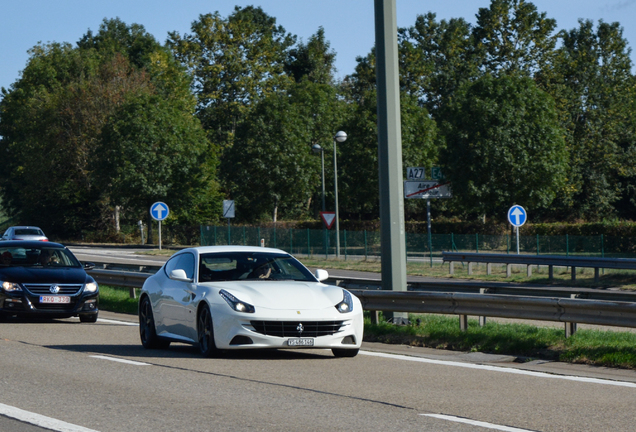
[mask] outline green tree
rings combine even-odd
[[[622,199],[624,216],[632,217],[634,207],[629,202],[634,186],[635,147],[636,143],[634,127],[634,78],[631,72],[630,51],[619,24],[599,22],[596,30],[592,21],[580,20],[578,28],[559,33],[562,43],[555,56],[553,66],[540,75],[538,81],[555,99],[561,115],[561,122],[566,132],[566,140],[570,154],[568,180],[561,192],[555,211],[560,217],[581,218],[592,220],[617,216],[616,206]]]
[[[289,54],[285,66],[285,72],[294,78],[297,83],[304,79],[308,79],[312,82],[323,84],[333,84],[335,67],[334,66],[336,55],[334,51],[330,49],[330,44],[325,38],[324,28],[320,27],[315,35],[311,36],[306,44],[300,42],[296,47],[289,50]]]
[[[446,99],[451,95],[465,82],[476,78],[479,74],[479,59],[475,52],[471,26],[463,18],[437,21],[434,12],[418,16],[414,26],[406,29],[399,29],[400,75],[400,83],[402,90],[419,99],[428,109],[432,114],[436,113]]]
[[[511,76],[495,77],[488,73],[474,83],[463,86],[444,110],[444,130],[446,145],[441,157],[447,179],[451,180],[455,206],[467,214],[503,218],[506,210],[511,204],[521,204],[531,211],[549,206],[563,181],[566,161],[565,145],[552,98],[538,88],[530,78]]]
[[[193,90],[197,100],[197,114],[212,140],[223,148],[231,146],[239,126],[256,103],[277,89],[286,86],[290,80],[284,72],[287,51],[296,40],[281,27],[276,25],[276,20],[268,15],[259,7],[250,6],[243,8],[237,6],[228,18],[221,17],[219,13],[200,15],[198,20],[192,23],[191,34],[180,35],[176,32],[169,33],[168,45],[193,78]]]
[[[121,210],[125,218],[136,221],[139,217],[139,198],[147,199],[154,190],[164,188],[169,196],[173,188],[178,189],[184,180],[183,171],[191,170],[193,177],[185,184],[194,185],[201,177],[200,166],[205,165],[213,174],[215,157],[205,157],[193,165],[193,156],[186,150],[183,157],[168,158],[172,169],[161,168],[166,176],[162,178],[153,177],[143,170],[143,160],[158,157],[157,151],[170,153],[179,141],[194,144],[198,156],[209,153],[209,143],[201,141],[202,130],[198,123],[184,120],[194,114],[195,100],[189,92],[188,78],[178,64],[170,58],[170,53],[156,44],[146,44],[154,50],[137,57],[147,59],[148,68],[137,67],[128,56],[128,49],[114,50],[112,44],[86,46],[86,36],[80,44],[85,48],[74,48],[67,44],[38,45],[30,51],[31,56],[22,76],[9,90],[3,89],[3,97],[0,103],[0,150],[9,156],[0,175],[1,194],[8,209],[20,222],[38,224],[53,234],[69,236],[78,235],[79,231],[115,227]],[[154,184],[147,184],[147,190],[133,190],[120,187],[128,178],[125,168],[138,163],[137,174],[153,179]],[[134,107],[142,107],[156,115],[156,119],[147,119],[149,135],[134,116],[126,116]],[[112,22],[106,21],[93,40],[117,39],[106,34]],[[216,183],[212,182],[203,189],[189,188],[189,193],[196,195],[214,188]],[[182,213],[176,208],[176,215],[192,220],[190,208]],[[124,152],[126,145],[134,146],[143,142],[133,151]],[[133,155],[138,158],[133,160],[121,159]],[[143,118],[141,111],[135,111],[137,118]],[[122,154],[109,150],[115,146]],[[112,165],[116,155],[119,164]]]
[[[231,186],[231,197],[236,200],[237,216],[244,220],[254,221],[265,218],[276,220],[280,218],[307,218],[311,213],[311,203],[320,188],[320,160],[310,150],[314,143],[329,149],[334,127],[342,121],[342,102],[338,101],[334,86],[315,83],[305,79],[285,92],[271,94],[259,103],[238,132],[234,146],[227,150],[226,162],[222,167],[222,173]]]
[[[556,21],[546,17],[546,12],[540,13],[532,3],[521,0],[492,0],[490,8],[480,8],[477,14],[477,22],[473,30],[473,35],[476,53],[481,59],[482,68],[485,72],[495,74],[501,73],[506,74],[512,73],[530,76],[541,70],[550,62],[557,40],[555,32]]]

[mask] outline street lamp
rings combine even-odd
[[[315,144],[311,146],[314,153],[321,153],[321,175],[322,197],[322,212],[326,212],[325,199],[325,180],[324,157],[324,149],[319,144]],[[328,250],[327,243],[328,243],[326,227],[323,226],[324,236],[324,241],[325,255],[328,259]]]
[[[342,131],[338,131],[334,137],[334,180],[335,202],[336,243],[336,257],[340,259],[340,249],[339,226],[339,220],[338,199],[337,176],[337,167],[336,146],[337,142],[343,143],[348,138],[346,133]]]

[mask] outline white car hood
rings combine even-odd
[[[343,299],[342,288],[334,286],[313,282],[281,281],[264,281],[252,281],[230,282],[216,285],[229,292],[240,300],[249,303],[258,308],[298,310],[318,310],[333,307]]]

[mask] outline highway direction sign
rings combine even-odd
[[[423,167],[408,167],[407,170],[407,180],[415,181],[424,180],[425,180],[425,168]]]
[[[169,207],[165,203],[161,202],[157,202],[152,205],[150,209],[150,213],[153,219],[160,221],[164,220],[168,217],[169,213]]]
[[[404,190],[405,198],[412,199],[421,199],[444,198],[452,198],[452,193],[450,187],[450,183],[441,183],[437,181],[404,181]]]
[[[510,223],[515,227],[519,227],[523,225],[527,220],[527,214],[525,210],[522,206],[518,205],[513,205],[509,210],[507,215]]]

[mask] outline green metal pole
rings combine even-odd
[[[260,245],[261,236],[260,225],[257,229],[257,237],[258,235],[257,241],[257,245]]]
[[[307,228],[307,255],[310,256],[311,256],[310,239],[310,235],[309,228]]]
[[[345,262],[347,259],[347,232],[345,228],[344,233],[344,246],[345,258]]]
[[[566,256],[570,257],[569,256],[569,237],[567,233],[566,235]]]
[[[476,252],[479,253],[479,244],[478,233],[476,233]]]
[[[293,254],[293,230],[294,229],[290,228],[290,254]]]
[[[368,258],[367,241],[367,232],[368,231],[364,230],[364,234],[365,250],[365,262]]]
[[[217,243],[217,227],[215,224],[214,229],[214,244],[216,247]]]
[[[246,229],[244,225],[243,227],[243,241],[245,247],[246,244]]]

